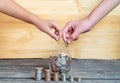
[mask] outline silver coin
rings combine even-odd
[[[66,65],[66,56],[62,56],[61,61],[62,59],[61,63],[62,61],[62,65]]]
[[[56,65],[59,67],[62,66],[61,59],[58,57],[56,61]]]

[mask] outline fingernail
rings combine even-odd
[[[56,40],[59,41],[59,37],[56,37]]]

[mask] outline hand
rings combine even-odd
[[[38,28],[40,30],[43,32],[47,33],[47,34],[57,41],[59,41],[61,38],[62,33],[61,35],[61,29],[58,24],[54,21],[42,20],[40,20],[35,23],[35,24]]]
[[[91,29],[93,26],[92,22],[91,24],[90,21],[88,19],[84,19],[80,21],[79,20],[68,22],[64,29],[63,28],[62,35],[64,42],[67,42],[68,44],[72,42],[73,41],[77,40],[78,39],[78,35],[82,33],[84,33],[90,30],[91,30]]]

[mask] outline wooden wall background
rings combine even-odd
[[[120,59],[120,4],[118,7],[114,9],[111,13],[95,26],[92,31],[89,32],[84,34],[81,34],[79,40],[70,44],[68,48],[65,48],[64,42],[62,40],[59,44],[47,35],[41,32],[34,26],[8,16],[4,14],[0,13],[0,58],[46,58],[55,53],[61,50],[67,51],[75,58],[79,58],[102,59]],[[88,15],[96,5],[100,3],[101,0],[51,0],[15,0],[15,1],[28,10],[32,12],[38,16],[42,18],[51,20],[56,20],[62,28],[63,28],[68,21],[77,19],[81,19]]]

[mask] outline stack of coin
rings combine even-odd
[[[61,74],[61,81],[66,81],[66,74]]]
[[[69,81],[73,82],[74,81],[74,77],[73,76],[69,76]]]
[[[43,72],[43,68],[41,67],[36,67],[35,70],[35,80],[41,80],[42,78]]]
[[[75,76],[74,79],[76,82],[81,82],[81,77],[79,76]]]
[[[45,69],[45,71],[44,75],[45,81],[50,81],[51,79],[51,73],[50,69]]]
[[[53,75],[53,81],[59,81],[59,73],[58,72],[54,72]]]

